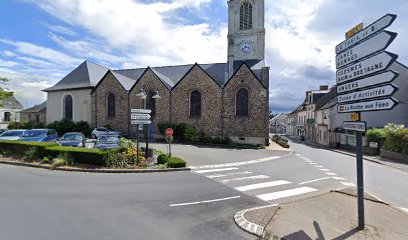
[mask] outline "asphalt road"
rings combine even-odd
[[[235,213],[242,209],[261,204],[259,200],[251,196],[243,195],[232,189],[190,172],[181,172],[154,174],[105,174],[73,173],[0,165],[0,225],[1,239],[37,240],[54,239],[96,239],[100,240],[123,239],[232,239],[256,239],[239,229],[232,220]],[[229,199],[206,203],[197,203],[190,205],[170,206],[176,204],[221,199]]]

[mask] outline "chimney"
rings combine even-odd
[[[328,85],[321,85],[320,87],[320,91],[328,90]]]

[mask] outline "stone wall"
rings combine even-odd
[[[214,136],[222,136],[221,127],[221,121],[222,91],[221,87],[196,64],[185,77],[172,91],[172,123],[186,123],[195,127],[197,133],[202,132]],[[190,116],[190,93],[195,90],[199,91],[201,94],[201,116]]]
[[[92,102],[92,112],[96,111],[97,112],[95,120],[93,127],[102,127],[106,125],[109,125],[115,130],[123,132],[128,132],[128,96],[127,92],[117,80],[110,71],[101,81],[99,85],[92,94],[91,100]],[[115,94],[115,117],[108,117],[107,106],[107,99],[109,94]]]
[[[148,99],[152,97],[152,94],[155,94],[157,90],[161,98],[155,100],[155,112],[151,119],[152,123],[149,127],[149,136],[161,137],[158,129],[157,124],[161,122],[170,122],[170,106],[171,96],[170,92],[167,88],[161,81],[154,73],[149,67],[130,92],[129,99],[131,109],[144,109],[144,100],[136,96],[143,88],[146,93],[151,93],[145,101],[149,101]],[[136,135],[137,125],[130,125],[130,133],[133,137]]]
[[[234,140],[244,143],[264,143],[265,139],[268,135],[268,109],[268,100],[267,91],[251,72],[249,68],[244,64],[230,80],[224,88],[224,119],[223,117],[224,125],[224,134],[230,137]],[[236,113],[235,100],[237,91],[242,88],[247,89],[249,94],[249,101],[248,116],[237,116]]]

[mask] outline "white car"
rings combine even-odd
[[[27,129],[20,129],[16,130],[8,130],[0,134],[0,140],[19,140],[20,138],[26,130]]]
[[[91,136],[94,139],[98,138],[102,133],[104,135],[107,134],[120,135],[121,133],[122,132],[115,131],[111,131],[106,128],[102,127],[98,127],[100,128],[96,128],[92,131]]]

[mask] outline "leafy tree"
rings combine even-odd
[[[1,108],[3,106],[2,101],[7,98],[13,95],[11,94],[13,93],[5,91],[3,88],[3,87],[0,86],[0,104]],[[7,82],[9,82],[9,79],[2,77],[0,77],[0,85],[6,85]]]

